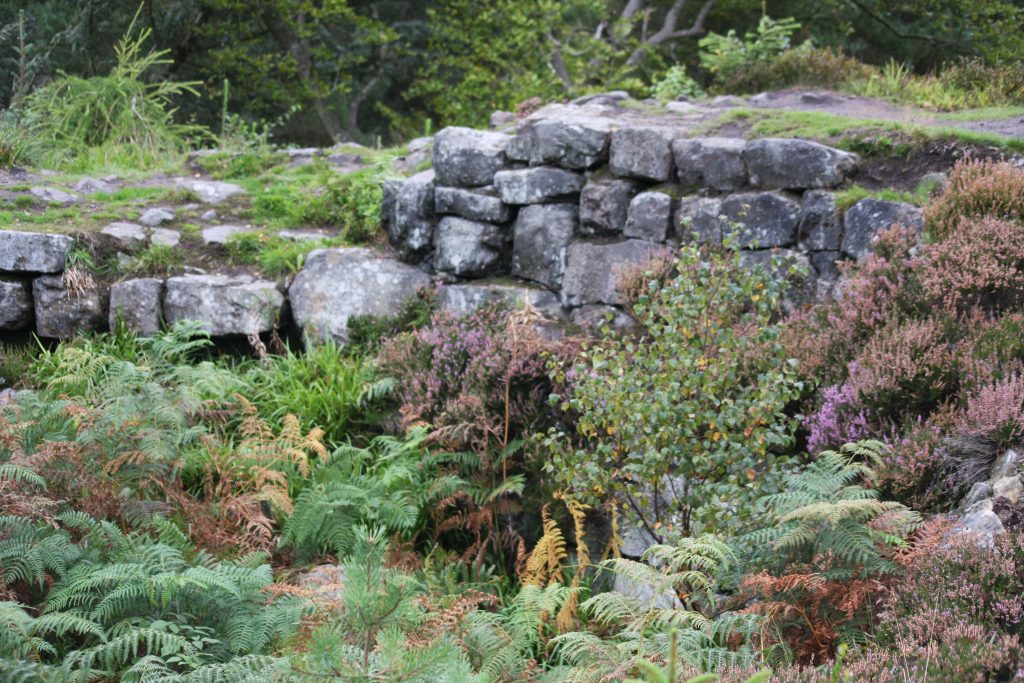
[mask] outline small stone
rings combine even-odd
[[[747,184],[747,173],[743,155],[747,142],[740,138],[709,137],[703,138],[680,139],[673,142],[672,147],[680,181],[684,186],[705,187],[724,192],[734,191]]]
[[[662,192],[653,191],[641,193],[635,196],[630,203],[627,212],[627,217],[623,232],[626,237],[638,238],[652,242],[663,242],[667,237],[672,225],[672,216],[673,200],[671,196]]]
[[[80,201],[80,197],[57,188],[49,187],[32,187],[30,190],[31,194],[40,199],[51,204],[68,205]]]
[[[118,243],[121,248],[133,248],[144,244],[146,240],[146,230],[140,225],[134,223],[124,222],[115,222],[107,225],[100,232],[104,235],[111,237]]]
[[[673,135],[671,131],[658,128],[624,128],[613,132],[611,138],[609,167],[612,173],[619,176],[658,182],[666,182],[670,179],[674,170],[674,161],[671,146]]]
[[[496,129],[503,128],[512,124],[517,120],[516,114],[512,112],[502,111],[493,111],[489,118],[489,127],[492,129]]]
[[[176,180],[178,186],[196,194],[200,201],[209,204],[220,204],[236,196],[247,193],[243,188],[235,184],[225,182],[184,178],[180,178]]]
[[[175,220],[175,212],[169,208],[161,207],[156,207],[145,210],[141,215],[138,220],[143,225],[151,227],[155,227],[167,222]]]
[[[72,292],[68,290],[61,275],[44,275],[33,280],[32,289],[37,335],[45,338],[68,339],[82,333],[102,330],[106,322],[104,303],[98,288],[94,283],[81,291]]]
[[[494,183],[503,202],[512,205],[524,205],[537,204],[571,197],[579,193],[585,183],[583,177],[579,174],[557,168],[543,167],[500,171],[494,175]]]
[[[70,236],[58,234],[11,231],[0,230],[0,271],[19,273],[57,273],[64,270],[67,256],[75,240]]]
[[[307,241],[317,241],[327,239],[328,235],[313,231],[293,230],[282,230],[277,233],[278,237],[286,240],[298,242]]]
[[[571,204],[550,204],[523,207],[514,223],[512,273],[518,277],[540,283],[551,289],[558,289],[561,285],[565,267],[566,250],[578,226],[578,207]]]
[[[507,167],[508,162],[504,153],[511,136],[501,133],[489,131],[482,131],[461,127],[449,127],[442,130],[435,136],[433,150],[433,169],[436,174],[437,184],[445,186],[476,187],[493,184],[495,173]]]
[[[478,222],[452,216],[445,216],[438,224],[435,252],[434,267],[441,272],[447,272],[460,277],[479,277],[496,274],[497,266],[502,256],[508,233],[498,225]]]
[[[580,195],[580,213],[581,235],[611,235],[621,232],[626,221],[628,209],[631,201],[638,191],[639,187],[635,182],[609,176],[588,179]]]
[[[84,194],[92,194],[100,192],[111,192],[115,189],[113,185],[105,180],[87,177],[80,180],[73,186],[75,191]]]
[[[118,322],[122,320],[127,328],[144,337],[153,337],[161,330],[161,306],[164,284],[162,280],[153,278],[138,278],[115,283],[110,288],[109,325],[110,330],[116,329]]]
[[[628,92],[623,90],[605,92],[584,95],[572,100],[571,104],[579,106],[590,104],[593,105],[605,105],[621,103],[631,98]]]
[[[967,494],[961,502],[960,506],[962,510],[967,510],[980,501],[986,499],[993,497],[994,491],[992,485],[986,482],[976,482],[970,489]]]
[[[676,114],[683,115],[693,114],[701,112],[701,108],[688,102],[676,101],[665,104],[666,111]]]
[[[33,321],[33,305],[30,285],[25,281],[0,279],[0,329],[9,331],[24,329]]]
[[[1007,499],[1012,504],[1017,504],[1024,492],[1024,486],[1019,475],[1015,475],[1002,478],[992,486],[994,497]]]
[[[218,216],[216,210],[211,209],[201,214],[200,219],[206,222],[212,222],[217,220]]]
[[[731,95],[724,95],[713,98],[710,104],[712,107],[719,108],[732,108],[743,107],[747,105],[747,101],[740,97]]]
[[[253,227],[226,224],[224,225],[219,225],[204,229],[200,232],[204,244],[209,245],[223,245],[227,243],[230,238],[236,235],[247,233],[255,231]]]
[[[990,473],[990,482],[995,482],[1006,477],[1013,476],[1018,472],[1020,459],[1018,453],[1013,449],[1007,449],[995,462]]]
[[[453,214],[467,219],[495,223],[503,223],[509,220],[511,216],[510,207],[503,203],[496,195],[496,190],[492,187],[488,187],[471,190],[462,188],[444,187],[436,187],[435,192],[435,211],[439,214]]]
[[[180,242],[180,231],[164,228],[151,228],[149,240],[151,244],[169,247],[176,247]]]
[[[1003,534],[1005,530],[1001,521],[993,510],[993,499],[984,499],[971,506],[953,529],[954,533],[959,532],[965,532],[977,535],[979,545],[985,547],[991,547],[994,543],[995,536]]]

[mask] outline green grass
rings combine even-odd
[[[946,121],[972,121],[992,119],[1003,119],[1024,116],[1024,106],[997,106],[993,107],[984,107],[962,111],[934,113],[934,118]]]
[[[912,191],[902,191],[890,189],[870,189],[857,185],[836,192],[835,196],[837,208],[842,212],[862,199],[871,198],[894,202],[904,202],[923,207],[928,201],[935,188],[935,183],[922,182]]]
[[[1015,152],[1024,151],[1024,140],[991,133],[984,133],[951,126],[935,126],[849,117],[825,113],[740,108],[725,112],[717,119],[695,129],[694,135],[708,134],[736,124],[746,128],[748,137],[794,137],[828,141],[840,147],[853,146],[852,151],[865,151],[856,149],[857,141],[870,137],[901,134],[906,136],[909,148],[895,146],[887,152],[895,156],[910,150],[914,144],[941,139],[954,139],[967,144],[994,146]]]

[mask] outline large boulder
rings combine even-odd
[[[870,198],[861,200],[846,210],[843,221],[844,227],[841,250],[846,254],[858,260],[871,251],[872,239],[876,233],[898,223],[904,227],[920,232],[924,223],[921,209],[911,204]]]
[[[734,191],[747,184],[747,173],[743,155],[747,142],[741,138],[708,137],[704,138],[681,139],[673,142],[672,148],[680,182],[685,186],[705,187],[724,192]]]
[[[562,291],[563,306],[572,307],[594,304],[622,305],[628,303],[619,285],[620,278],[629,268],[641,266],[654,256],[664,250],[664,247],[640,240],[630,239],[613,243],[572,242],[567,249],[566,265]]]
[[[446,216],[438,223],[435,249],[434,268],[439,271],[450,273],[457,276],[471,278],[495,274],[502,259],[508,239],[507,229],[490,223],[484,223],[453,216]]]
[[[21,281],[0,279],[0,330],[19,330],[25,328],[32,322],[33,314],[33,306],[30,286],[27,282]]]
[[[822,190],[810,190],[803,194],[798,230],[798,241],[801,249],[812,251],[834,251],[840,250],[843,228],[834,193]]]
[[[620,233],[626,221],[630,202],[640,187],[633,181],[606,175],[589,179],[580,194],[580,215],[581,235],[608,235]]]
[[[489,185],[493,182],[495,173],[507,166],[505,150],[511,137],[503,133],[459,127],[447,127],[435,136],[433,148],[433,168],[439,185],[470,187]]]
[[[61,275],[45,275],[35,279],[32,284],[32,294],[36,324],[36,331],[39,336],[46,338],[69,339],[81,333],[102,330],[106,322],[103,296],[99,288],[93,283],[83,288],[72,291],[68,289]]]
[[[419,290],[431,284],[430,276],[418,269],[392,259],[381,258],[370,249],[362,248],[317,249],[307,255],[302,270],[297,274],[288,291],[293,317],[308,338],[331,338],[340,342],[347,342],[349,319],[359,315],[390,316],[398,313],[402,304]]]
[[[671,196],[663,192],[651,191],[638,194],[631,200],[627,209],[627,217],[623,231],[624,236],[655,242],[664,242],[672,226],[673,200]]]
[[[699,243],[714,244],[721,244],[723,237],[723,228],[727,222],[722,215],[722,199],[707,197],[691,197],[683,197],[679,202],[676,218],[677,232],[680,237],[687,240],[694,239]]]
[[[467,219],[492,223],[503,223],[509,220],[511,216],[511,209],[498,198],[496,191],[493,187],[478,188],[473,190],[453,187],[437,187],[434,192],[436,213],[456,215]]]
[[[164,288],[163,280],[155,278],[137,278],[114,283],[110,289],[109,318],[109,328],[113,331],[122,320],[126,328],[144,337],[153,337],[160,331],[162,319],[162,300]]]
[[[772,138],[764,138],[750,141],[743,152],[751,184],[766,189],[808,189],[836,187],[857,169],[857,157],[850,153],[807,140]]]
[[[199,201],[210,204],[220,204],[232,198],[246,193],[245,189],[238,185],[221,181],[205,180],[189,178],[178,178],[176,184],[181,188],[195,194]]]
[[[74,239],[66,235],[12,231],[0,231],[0,271],[19,273],[57,273],[63,271],[67,256],[74,243]]]
[[[614,131],[611,136],[609,168],[614,175],[657,182],[665,182],[671,179],[674,169],[674,160],[671,146],[674,135],[671,131],[659,128],[625,128]]]
[[[556,168],[544,167],[535,167],[526,169],[500,171],[494,175],[494,182],[503,203],[515,205],[527,205],[567,199],[577,195],[584,185],[584,179],[580,174]]]
[[[500,304],[512,309],[528,305],[550,318],[559,318],[563,316],[558,296],[547,290],[529,286],[481,282],[479,283],[454,284],[441,287],[438,293],[438,306],[441,310],[460,317],[470,314],[485,305]]]
[[[743,247],[772,248],[792,245],[796,243],[797,231],[800,215],[800,204],[791,198],[778,193],[768,192],[753,192],[731,195],[722,200],[721,208],[722,214],[728,223],[736,223],[742,226],[737,237],[739,245]]]
[[[552,289],[558,289],[561,285],[565,267],[566,250],[575,233],[578,222],[578,207],[571,204],[530,205],[520,210],[514,226],[512,273],[519,277],[540,283]]]
[[[427,170],[404,180],[385,181],[383,192],[382,213],[382,222],[390,243],[396,250],[402,259],[408,261],[418,261],[431,251],[433,246],[435,223],[435,171]]]
[[[192,320],[202,323],[209,333],[214,336],[255,334],[270,331],[278,324],[284,302],[284,298],[274,282],[243,275],[238,276],[218,275],[185,275],[169,278],[166,283],[163,311],[164,318],[169,326],[181,320]]]
[[[571,116],[539,120],[519,134],[516,145],[519,150],[528,150],[526,155],[531,165],[555,165],[563,168],[581,170],[597,166],[607,161],[612,122],[603,118],[583,116]]]

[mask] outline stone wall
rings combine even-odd
[[[308,255],[301,271],[287,284],[245,275],[198,274],[121,281],[105,289],[87,279],[61,276],[73,239],[60,235],[0,231],[0,331],[33,330],[41,337],[64,338],[113,325],[119,318],[147,335],[165,325],[185,318],[204,322],[215,336],[256,334],[294,323],[305,333],[345,341],[349,317],[363,314],[390,315],[419,288],[439,283],[440,306],[459,315],[490,301],[527,301],[551,318],[586,324],[612,313],[616,323],[627,324],[618,274],[689,239],[715,243],[734,227],[746,261],[763,264],[773,249],[798,261],[808,279],[793,291],[801,298],[831,295],[839,276],[837,261],[860,258],[870,250],[873,233],[896,222],[921,229],[921,211],[912,205],[865,198],[841,213],[834,193],[857,177],[859,159],[846,152],[806,140],[696,137],[684,117],[635,115],[591,106],[556,105],[542,110],[505,132],[449,127],[417,147],[432,143],[433,169],[386,184],[381,214],[392,252],[359,248],[320,249]]]

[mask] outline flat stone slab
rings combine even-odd
[[[74,243],[74,239],[67,235],[12,231],[0,231],[0,271],[16,273],[55,273],[63,271],[67,256]]]
[[[512,205],[523,205],[538,204],[570,197],[578,194],[584,186],[584,179],[582,175],[558,168],[542,167],[501,171],[494,175],[494,183],[503,202]]]
[[[79,202],[81,199],[78,195],[72,194],[57,188],[43,186],[41,187],[34,187],[30,188],[30,193],[39,199],[47,202],[53,204],[67,205]]]
[[[767,189],[815,189],[836,187],[856,171],[858,162],[856,155],[811,141],[797,139],[763,138],[749,141],[743,155],[752,185]]]
[[[316,249],[307,255],[302,269],[296,276],[288,290],[293,317],[308,338],[317,339],[331,338],[340,342],[348,341],[348,320],[357,315],[391,316],[398,312],[402,304],[420,289],[431,285],[431,278],[421,270],[393,259],[382,258],[370,249],[362,248]]]
[[[246,276],[204,275],[186,275],[167,279],[163,308],[164,319],[171,325],[181,320],[193,320],[204,324],[211,335],[216,336],[253,334],[270,331],[277,324],[285,299],[274,282]]]
[[[569,245],[562,291],[563,304],[569,308],[592,304],[624,305],[627,301],[619,285],[620,278],[628,268],[639,266],[666,247],[641,240],[629,239],[621,242],[607,243],[575,242]]]
[[[147,239],[148,230],[142,226],[138,224],[127,222],[113,222],[101,229],[100,233],[112,238],[123,248],[132,248],[144,244]]]
[[[227,243],[229,239],[235,235],[242,234],[255,231],[257,229],[252,227],[225,224],[210,227],[202,230],[200,234],[205,245],[223,245]]]
[[[181,237],[179,231],[171,229],[157,227],[151,229],[149,239],[151,244],[172,247],[176,247],[180,242]]]
[[[175,218],[175,212],[171,209],[164,207],[154,207],[144,211],[140,216],[138,220],[141,224],[151,227],[155,227],[167,222],[172,222]]]
[[[219,181],[184,178],[180,178],[175,181],[177,186],[195,193],[200,201],[209,204],[218,204],[239,195],[247,194],[245,189],[235,184]]]

